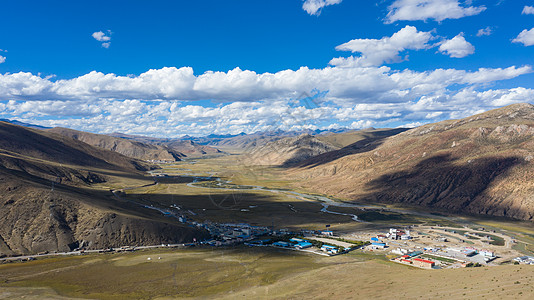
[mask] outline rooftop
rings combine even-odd
[[[433,261],[417,258],[412,259],[415,261],[417,261],[427,263],[433,264],[434,263]]]

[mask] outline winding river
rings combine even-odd
[[[291,191],[276,189],[272,189],[261,186],[241,186],[241,188],[229,188],[227,185],[231,184],[231,180],[222,180],[216,177],[217,185],[210,187],[205,187],[195,184],[200,181],[215,180],[211,177],[204,177],[194,176],[193,182],[187,184],[187,186],[195,188],[212,189],[217,189],[229,191],[244,191],[242,190],[250,191],[259,190],[279,194],[284,194],[287,196],[300,200],[319,203],[323,206],[321,212],[332,214],[349,216],[353,220],[359,222],[365,222],[360,220],[357,215],[353,214],[337,212],[328,210],[329,206],[344,207],[348,207],[361,209],[365,208],[355,204],[337,202],[327,197],[302,193]]]
[[[286,190],[267,188],[262,186],[248,185],[240,185],[240,188],[232,188],[227,185],[233,185],[231,180],[224,180],[214,177],[216,172],[208,172],[209,176],[201,176],[201,174],[193,174],[189,173],[183,174],[174,174],[172,175],[164,173],[160,170],[156,170],[148,173],[153,176],[188,177],[193,178],[192,182],[186,185],[193,188],[210,189],[216,189],[230,191],[264,191],[279,194],[284,194],[289,197],[304,201],[319,203],[322,207],[320,211],[325,213],[348,216],[353,220],[357,222],[366,222],[359,219],[357,215],[354,214],[338,212],[329,210],[329,207],[338,207],[353,208],[361,210],[367,210],[384,211],[401,214],[410,214],[424,217],[441,218],[441,217],[429,213],[416,211],[405,209],[393,208],[377,205],[351,203],[347,202],[340,202],[325,196],[309,194]],[[198,185],[198,181],[217,181],[217,185],[208,187]],[[192,171],[188,169],[182,169],[179,171]]]

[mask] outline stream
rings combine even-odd
[[[229,191],[250,191],[259,190],[279,194],[285,194],[285,195],[299,200],[318,203],[322,205],[322,209],[320,211],[325,213],[348,216],[353,220],[357,222],[366,222],[359,219],[357,215],[348,213],[335,212],[328,209],[330,207],[338,207],[355,208],[361,210],[373,210],[384,211],[402,214],[410,214],[425,217],[430,217],[434,218],[439,217],[428,213],[415,211],[368,204],[360,204],[345,202],[340,202],[325,196],[315,195],[286,190],[275,189],[252,185],[241,185],[242,188],[233,188],[222,185],[230,185],[233,180],[223,180],[220,178],[214,178],[216,172],[208,172],[209,176],[199,176],[202,174],[195,174],[169,175],[157,170],[160,172],[148,172],[153,176],[157,174],[171,177],[174,176],[189,177],[193,178],[193,182],[187,184],[187,186],[195,188],[212,189],[217,189]],[[219,187],[206,187],[195,185],[200,181],[209,181],[214,179]],[[188,169],[182,169],[182,171],[186,170],[189,171]]]
[[[281,193],[293,198],[305,201],[318,203],[323,206],[320,211],[325,213],[348,216],[353,220],[359,222],[365,222],[358,218],[358,216],[354,214],[336,212],[328,210],[329,206],[344,207],[352,207],[360,209],[364,209],[362,206],[354,204],[337,202],[327,197],[307,194],[291,191],[275,189],[271,189],[261,186],[243,186],[244,188],[235,188],[223,187],[222,184],[231,184],[231,180],[224,181],[219,178],[215,179],[218,183],[217,185],[222,187],[204,187],[194,184],[202,180],[213,180],[213,177],[206,177],[194,176],[193,182],[187,184],[187,186],[197,188],[211,188],[232,191],[250,191],[259,190],[279,194]]]

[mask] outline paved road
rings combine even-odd
[[[80,255],[94,253],[105,253],[114,252],[127,251],[126,249],[142,250],[143,249],[166,248],[185,247],[185,244],[163,244],[159,245],[139,246],[129,246],[114,248],[115,250],[111,251],[108,249],[100,249],[80,251],[63,252],[40,254],[19,256],[0,258],[0,261],[9,261],[24,260],[28,260],[46,257],[63,256],[76,255]]]

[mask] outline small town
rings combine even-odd
[[[425,269],[460,268],[465,267],[494,266],[504,262],[512,262],[518,264],[534,264],[534,257],[522,256],[517,252],[512,250],[512,246],[515,242],[514,238],[481,228],[457,228],[438,226],[426,226],[414,225],[401,228],[392,228],[382,231],[364,231],[352,233],[335,233],[331,230],[303,230],[275,229],[271,227],[254,226],[244,223],[217,223],[208,221],[198,222],[191,219],[185,215],[197,215],[173,204],[168,210],[151,206],[144,207],[157,210],[166,216],[177,218],[181,223],[206,230],[211,234],[211,239],[194,243],[195,244],[223,247],[235,246],[244,244],[253,247],[273,247],[283,249],[294,250],[328,256],[344,254],[357,249],[366,252],[385,255],[393,262]]]
[[[364,249],[384,254],[393,262],[426,269],[460,268],[465,267],[494,266],[505,263],[524,264],[534,264],[534,257],[526,256],[516,256],[520,254],[512,248],[516,241],[511,237],[481,228],[455,228],[435,226],[420,226],[414,225],[404,229],[391,228],[385,233],[371,233],[352,235],[361,239],[368,237],[370,242]]]

